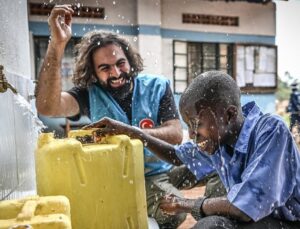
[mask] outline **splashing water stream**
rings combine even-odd
[[[24,196],[36,194],[34,156],[34,152],[36,145],[37,136],[42,130],[45,127],[37,116],[33,106],[19,93],[9,96],[10,90],[5,94],[1,94],[2,99],[4,99],[1,106],[2,112],[1,125],[3,128],[1,132],[0,151],[0,156],[1,160],[0,167],[0,200],[9,199],[20,198]],[[9,76],[10,81],[17,82],[21,91],[29,92],[29,89],[24,85],[28,85],[26,78],[12,73],[6,72]]]
[[[30,116],[31,120],[31,123],[34,129],[37,133],[40,133],[43,128],[45,128],[45,126],[42,122],[37,116],[32,109],[31,105],[29,103],[24,97],[19,94],[16,94],[14,97],[14,102],[22,108],[24,109],[23,115],[26,116]]]

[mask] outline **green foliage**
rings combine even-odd
[[[282,115],[282,117],[288,127],[290,124],[290,114],[288,113],[284,113],[286,114]]]
[[[276,98],[279,101],[285,100],[288,100],[291,92],[291,90],[287,83],[278,79],[278,86],[276,94],[275,92]]]

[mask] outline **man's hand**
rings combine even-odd
[[[195,202],[195,200],[191,199],[181,198],[174,195],[168,195],[164,197],[161,202],[160,207],[161,208],[163,213],[170,215],[176,215],[182,213],[190,213],[193,206]]]
[[[51,33],[51,41],[55,43],[54,44],[58,45],[63,44],[61,45],[66,45],[69,40],[70,39],[72,34],[71,29],[72,15],[74,12],[70,5],[56,5],[51,12],[50,17],[49,15],[48,23],[50,27]]]
[[[105,117],[98,121],[83,127],[83,129],[86,129],[99,128],[96,132],[97,137],[102,137],[106,135],[110,135],[125,134],[131,136],[132,133],[135,132],[136,128],[133,127],[124,123],[112,119],[107,117]]]

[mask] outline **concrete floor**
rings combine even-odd
[[[195,199],[201,196],[203,196],[205,188],[206,187],[196,187],[190,190],[186,190],[182,191],[185,197],[188,198]],[[193,217],[189,214],[188,213],[186,220],[176,229],[188,229],[195,225],[196,222]]]

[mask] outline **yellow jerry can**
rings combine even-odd
[[[36,196],[34,197],[30,197],[18,200],[8,200],[0,202],[0,229],[71,229],[70,210],[70,205],[69,201],[66,197],[62,196],[54,196],[40,197]]]
[[[121,229],[142,229],[147,228],[147,214],[144,173],[143,148],[141,141],[137,140],[132,140],[126,135],[108,136],[101,139],[101,142],[95,143],[91,130],[78,130],[69,132],[69,137],[64,139],[55,139],[52,134],[40,134],[36,156],[37,191],[39,195],[64,195],[69,198],[71,206],[71,215],[72,227],[75,229],[106,229],[104,228]]]

